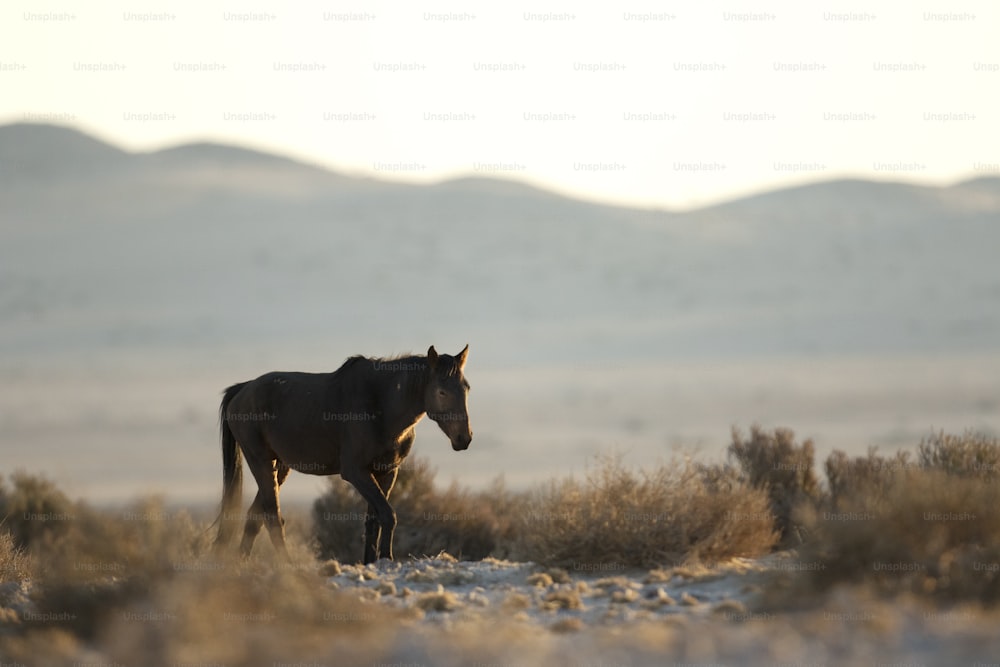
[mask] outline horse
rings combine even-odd
[[[259,489],[247,513],[240,551],[247,558],[264,523],[277,553],[288,560],[284,528],[279,506],[279,488],[292,470],[311,475],[336,475],[353,485],[368,505],[365,523],[364,564],[393,558],[392,545],[397,518],[388,500],[400,466],[410,452],[415,437],[414,428],[425,414],[439,425],[455,451],[467,450],[472,440],[467,401],[470,386],[463,374],[468,355],[468,344],[458,355],[438,354],[432,344],[426,354],[388,358],[350,357],[333,373],[269,372],[255,379],[226,388],[219,409],[223,467],[223,504],[215,546],[217,553],[231,541],[242,497],[242,455]]]

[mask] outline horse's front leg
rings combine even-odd
[[[376,511],[373,505],[369,502],[365,522],[365,540],[363,562],[367,564],[377,560],[379,551],[378,547],[378,543],[380,535],[380,527]]]
[[[378,528],[377,515],[373,507],[369,504],[368,515],[366,519],[366,538],[365,557],[368,558],[370,553],[372,561],[379,559],[379,553],[386,554],[388,559],[392,560],[393,556],[392,545],[394,536],[390,533],[387,545],[381,543],[381,532]],[[375,480],[387,501],[396,482],[398,467],[394,466],[387,471],[375,474]],[[368,529],[369,523],[373,526],[373,530]],[[378,548],[375,547],[378,542]]]
[[[359,470],[345,467],[341,476],[354,486],[368,504],[368,515],[366,519],[366,540],[364,558],[365,565],[381,557],[393,560],[392,545],[393,535],[397,520],[396,515],[374,474],[366,470]]]

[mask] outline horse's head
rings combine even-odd
[[[463,374],[463,370],[468,356],[468,344],[457,356],[438,354],[433,346],[428,349],[427,362],[430,373],[425,396],[425,409],[429,418],[436,422],[451,441],[454,450],[460,451],[468,448],[472,438],[467,405],[467,395],[470,387]]]

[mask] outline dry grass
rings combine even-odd
[[[741,555],[761,555],[775,544],[776,536],[766,494],[733,479],[722,485],[718,479],[709,480],[703,469],[687,461],[670,463],[648,471],[636,471],[623,467],[617,458],[605,458],[580,481],[570,478],[555,482],[529,493],[514,526],[518,541],[514,551],[518,559],[562,566],[574,571],[611,572],[629,567],[677,563],[686,560],[716,560]]]
[[[27,552],[16,544],[15,539],[12,533],[0,530],[0,583],[19,581],[30,578],[33,573]]]

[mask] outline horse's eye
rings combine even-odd
[[[438,392],[438,396],[443,398],[444,397],[448,394],[447,393],[445,390],[440,390],[439,388]]]

